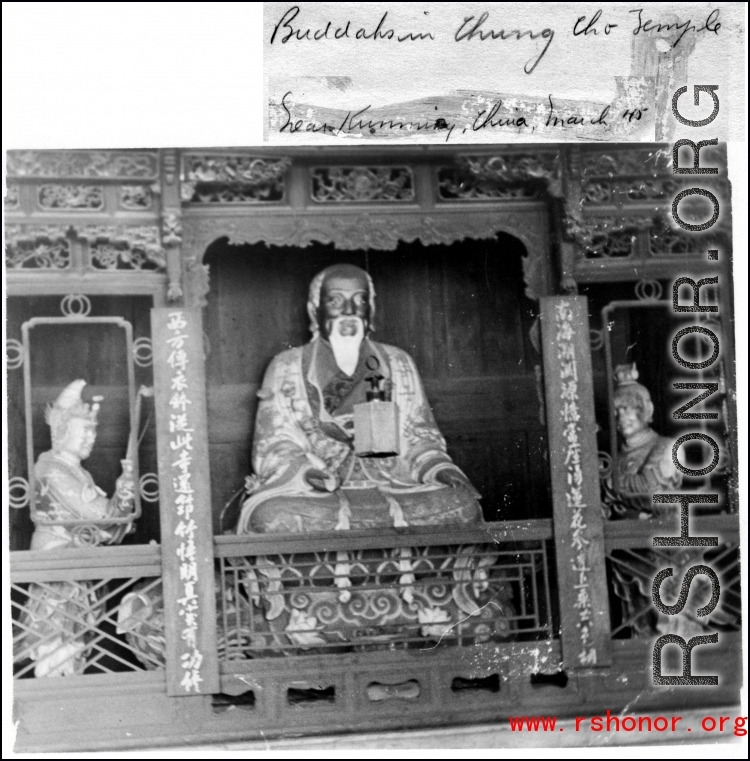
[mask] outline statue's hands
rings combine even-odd
[[[133,470],[132,462],[129,460],[122,460],[121,463],[124,470],[116,482],[115,489],[115,493],[120,503],[131,503],[134,498],[136,486]]]
[[[305,479],[308,484],[317,491],[328,492],[335,492],[341,485],[340,479],[335,474],[331,474],[316,468],[311,468],[305,474]]]
[[[446,468],[438,471],[435,475],[435,480],[442,485],[452,488],[465,488],[472,492],[475,498],[478,499],[482,496],[476,490],[466,476],[462,473],[452,468]]]

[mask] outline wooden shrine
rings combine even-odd
[[[731,218],[701,236],[677,231],[667,223],[672,198],[688,180],[671,174],[669,147],[658,145],[515,146],[330,149],[195,149],[9,152],[5,203],[11,568],[17,751],[93,750],[499,721],[511,714],[569,715],[623,709],[637,698],[640,712],[737,703],[742,676],[734,412],[725,403],[721,426],[700,423],[724,440],[728,461],[690,488],[719,491],[721,503],[697,509],[691,532],[719,534],[719,546],[654,550],[651,537],[677,532],[676,512],[647,520],[609,520],[602,509],[602,488],[619,456],[612,400],[614,367],[635,362],[654,403],[654,429],[675,437],[669,343],[676,324],[669,309],[673,277],[717,275],[731,284]],[[232,534],[250,468],[253,433],[263,374],[274,355],[308,341],[307,289],[314,274],[341,261],[369,272],[377,291],[376,340],[403,348],[413,357],[449,454],[482,495],[483,524],[284,534]],[[90,399],[101,396],[97,442],[85,466],[98,488],[112,495],[126,451],[134,453],[139,508],[133,529],[119,544],[102,542],[92,527],[62,526],[76,536],[76,547],[30,549],[38,515],[33,462],[52,445],[44,411],[69,383],[85,378]],[[720,674],[718,689],[654,687],[651,654],[658,629],[648,622],[651,580],[664,564],[683,565],[707,561],[722,578],[722,604],[714,619],[721,646],[695,650],[694,672]],[[304,637],[273,622],[300,620],[299,594],[327,600],[342,573],[401,608],[393,626],[363,627],[333,616],[329,625],[341,638]],[[416,595],[458,594],[475,583],[497,591],[505,613],[434,636],[439,621],[417,614],[399,584],[407,554]],[[30,610],[61,588],[80,601],[48,639],[76,649],[76,668],[58,678],[42,677]],[[723,400],[735,393],[731,287],[722,289],[722,358],[704,377],[716,379]],[[702,180],[728,197],[726,172]],[[725,150],[716,147],[709,165],[726,167]],[[706,261],[706,248],[721,250],[719,264]]]

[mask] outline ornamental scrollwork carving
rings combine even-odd
[[[160,241],[159,230],[156,226],[143,225],[122,227],[108,226],[90,226],[78,229],[77,234],[80,239],[88,243],[90,264],[91,268],[102,270],[131,270],[162,271],[166,270],[166,257]]]
[[[651,227],[650,218],[619,218],[610,216],[600,217],[586,217],[568,212],[564,219],[564,231],[567,237],[577,243],[581,250],[577,252],[578,257],[586,259],[611,258],[625,258],[635,255],[639,230]]]
[[[650,201],[671,201],[680,186],[676,180],[668,178],[642,179],[643,178],[622,181],[602,180],[590,181],[584,184],[582,190],[582,202],[586,205],[600,205]]]
[[[291,165],[291,160],[287,158],[266,158],[241,155],[207,154],[183,154],[181,186],[182,202],[218,204],[279,202],[284,198],[284,181],[285,175]]]
[[[234,217],[230,219],[182,219],[185,232],[182,247],[185,254],[185,299],[187,305],[204,306],[208,287],[208,268],[201,263],[205,251],[213,241],[223,238],[236,245],[264,242],[269,245],[306,247],[314,243],[332,244],[340,250],[396,250],[400,242],[420,241],[424,245],[450,244],[465,239],[493,239],[502,231],[521,239],[528,254],[522,258],[527,297],[537,300],[550,291],[546,226],[529,222],[539,217],[517,209],[496,215],[482,210],[463,210],[430,215],[412,212],[389,215],[387,225],[382,217],[374,214],[288,215]],[[498,246],[497,255],[502,257],[502,249]]]
[[[160,271],[166,268],[166,261],[162,256],[158,256],[139,248],[131,248],[122,244],[116,244],[100,241],[91,245],[90,250],[90,260],[92,268],[104,270],[153,270]]]
[[[152,191],[150,185],[123,185],[119,187],[119,203],[121,208],[128,210],[134,210],[141,211],[150,209],[152,207],[153,199]]]
[[[537,183],[554,197],[560,197],[562,193],[562,180],[560,156],[558,152],[538,152],[533,154],[513,153],[502,155],[474,156],[461,156],[457,158],[458,166],[472,177],[486,185],[505,187],[528,183]]]
[[[165,212],[162,217],[162,241],[163,245],[179,245],[182,240],[182,224],[180,216],[176,213],[170,212]]]
[[[648,241],[648,252],[650,256],[655,257],[661,256],[688,255],[705,257],[707,250],[711,248],[717,248],[720,240],[720,235],[715,235],[708,238],[704,235],[700,235],[674,228],[657,219],[649,230]]]
[[[67,211],[94,211],[104,209],[104,191],[102,185],[62,184],[44,184],[38,187],[38,206],[44,210]]]
[[[671,174],[671,154],[668,148],[634,149],[630,148],[626,150],[613,150],[605,153],[600,149],[593,151],[586,151],[581,154],[580,165],[581,176],[584,182],[594,177],[611,178],[630,175],[637,176],[649,176],[654,177]]]
[[[317,203],[376,202],[414,201],[415,196],[414,180],[410,167],[386,167],[356,166],[354,167],[319,167],[311,169],[311,199]]]
[[[50,225],[27,227],[16,225],[5,225],[5,261],[7,269],[35,269],[39,270],[62,269],[70,269],[72,262],[71,257],[70,240],[68,236],[68,229],[64,226],[54,226]]]
[[[6,189],[6,193],[4,197],[4,209],[7,211],[19,209],[20,203],[20,197],[19,186],[14,183],[9,183]]]
[[[535,198],[541,196],[541,189],[537,186],[526,183],[513,185],[499,185],[495,181],[477,177],[459,167],[445,166],[438,169],[438,196],[441,200],[458,201],[489,200],[514,200]]]
[[[155,180],[158,176],[158,152],[128,151],[41,151],[9,151],[7,155],[7,173],[9,177],[59,178],[146,179]]]
[[[169,302],[174,302],[183,298],[183,291],[181,282],[182,272],[182,260],[180,246],[182,242],[182,222],[179,211],[164,211],[161,220],[162,225],[161,232],[162,243],[166,250],[166,265],[168,276],[167,298]]]

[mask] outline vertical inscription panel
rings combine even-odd
[[[551,478],[553,493],[553,514],[562,628],[562,652],[566,670],[606,666],[611,663],[609,610],[604,553],[603,519],[600,501],[598,461],[587,304],[585,297],[548,297],[541,299],[543,351]]]
[[[201,313],[199,309],[178,309],[156,308],[151,311],[154,370],[161,525],[165,621],[167,694],[171,696],[185,696],[219,692],[214,585],[213,545],[208,458],[206,402]]]

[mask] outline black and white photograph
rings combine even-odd
[[[4,702],[11,700],[15,754],[205,751],[321,753],[499,749],[558,751],[650,746],[684,756],[718,742],[723,755],[748,747],[742,582],[747,527],[738,398],[746,405],[746,301],[734,265],[734,245],[746,219],[731,140],[705,138],[721,89],[699,88],[672,59],[669,85],[657,80],[650,95],[672,122],[558,140],[552,130],[527,141],[496,130],[486,143],[461,139],[454,94],[437,97],[428,137],[409,142],[391,120],[354,142],[349,128],[326,129],[341,109],[266,89],[254,108],[266,140],[227,145],[57,144],[10,144],[4,153],[5,319],[4,494],[8,555]],[[279,35],[314,4],[265,3],[264,31]],[[396,25],[398,7],[370,15]]]

